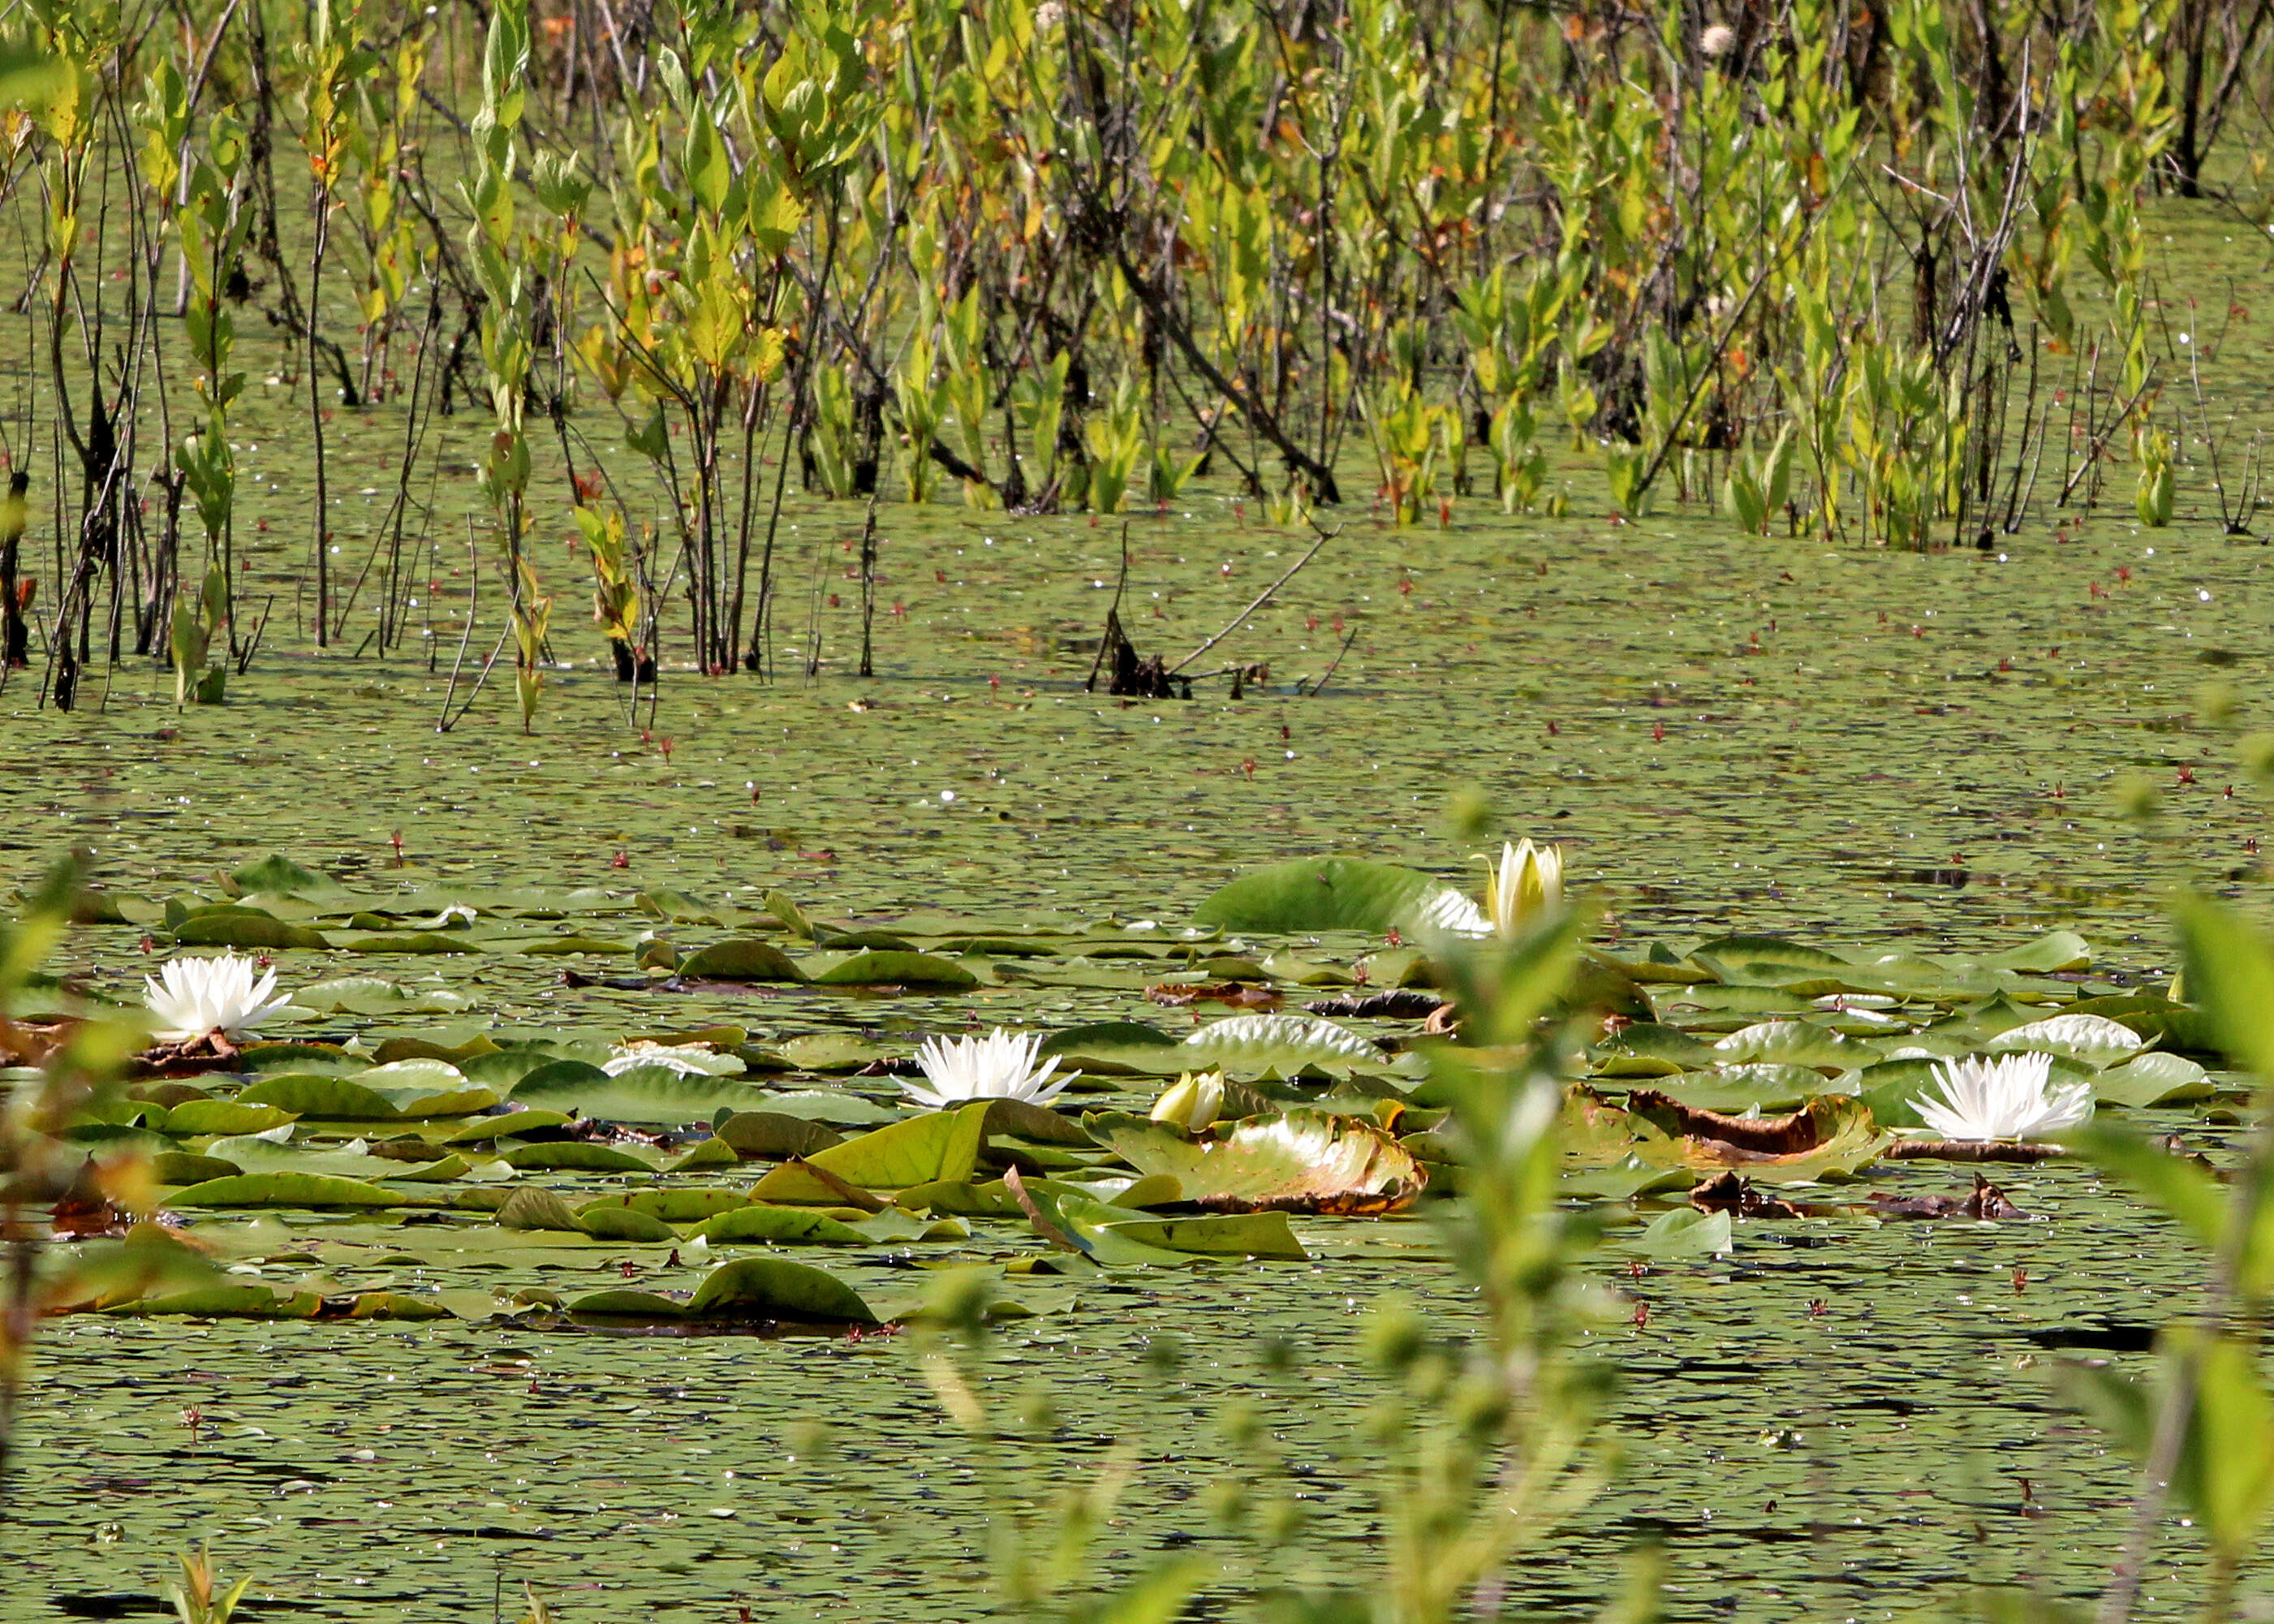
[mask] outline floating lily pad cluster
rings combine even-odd
[[[262,1041],[154,1048],[124,1094],[50,1130],[97,1161],[138,1152],[156,1182],[157,1220],[132,1221],[99,1198],[65,1201],[55,1222],[81,1265],[54,1311],[298,1318],[537,1315],[567,1324],[707,1327],[885,1325],[922,1312],[932,1270],[974,1270],[998,1315],[1059,1312],[1120,1268],[1304,1259],[1339,1221],[1403,1211],[1460,1186],[1446,1109],[1432,1091],[1425,1029],[1458,1023],[1431,989],[1430,930],[1482,928],[1441,880],[1352,859],[1279,865],[1228,886],[1190,926],[1005,926],[927,916],[832,927],[779,894],[742,909],[673,893],[524,892],[361,894],[279,857],[228,875],[208,897],[95,897],[90,919],[148,931],[154,950],[254,950],[274,960],[292,1004]],[[1574,1200],[1665,1206],[1723,1174],[1777,1185],[1845,1180],[1922,1137],[1912,1101],[1932,1088],[1938,1060],[2036,1052],[2105,1105],[2133,1109],[2215,1099],[2196,1015],[2179,1002],[2095,979],[2084,942],[2058,931],[1989,958],[1836,951],[1750,936],[1592,954],[1573,998],[1604,1017],[1566,1100],[1567,1187]],[[851,1029],[761,1041],[746,1025],[674,1023],[761,986],[824,1003],[905,991],[1065,986],[1126,992],[1137,1013],[1163,1004],[1234,1009],[1177,1037],[1150,1019],[1095,1021],[1050,1032],[1041,1051],[1081,1077],[1050,1109],[1007,1098],[921,1109],[903,1094],[915,1041]],[[464,1025],[480,1002],[448,981],[339,973],[335,953],[565,955],[569,981],[656,995],[654,1025],[612,1034]],[[1645,1230],[1645,1249],[1726,1249],[1728,1214],[1773,1217],[1790,1207],[1733,1197],[1700,1224],[1684,1206]],[[1154,1098],[1190,1074],[1221,1074],[1197,1123]],[[418,1015],[453,1018],[429,1037],[403,1030]]]

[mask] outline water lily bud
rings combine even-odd
[[[1196,1074],[1186,1073],[1159,1097],[1150,1113],[1151,1120],[1179,1126],[1197,1133],[1217,1120],[1224,1102],[1224,1079],[1221,1071]]]
[[[1487,857],[1489,876],[1484,907],[1495,933],[1505,941],[1523,936],[1542,916],[1561,909],[1563,900],[1562,850],[1553,844],[1536,844],[1528,838],[1505,844],[1497,864]]]

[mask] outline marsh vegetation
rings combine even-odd
[[[1,837],[20,889],[0,960],[8,1254],[0,1437],[11,1600],[70,1615],[329,1615],[1237,1619],[2256,1616],[2272,1603],[2250,1563],[2270,1500],[2261,1079],[2274,1077],[2274,962],[2253,929],[2271,741],[2261,468],[2274,29],[2244,0],[2075,5],[1028,5],[26,0],[0,64],[0,207],[19,250],[0,312]]]

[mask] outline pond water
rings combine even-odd
[[[629,726],[567,587],[537,733],[521,735],[502,678],[450,734],[434,733],[450,661],[307,656],[280,629],[224,706],[175,711],[165,672],[122,666],[78,714],[42,712],[21,673],[0,696],[0,846],[17,881],[68,844],[92,847],[106,884],[160,899],[274,850],[375,893],[404,884],[671,889],[746,908],[775,887],[830,919],[881,921],[915,908],[989,919],[1184,922],[1201,898],[1246,868],[1341,851],[1473,876],[1449,803],[1473,786],[1500,832],[1555,838],[1618,951],[1743,930],[1842,947],[1991,950],[2073,928],[2112,988],[2168,976],[2164,888],[2194,882],[2257,899],[2265,793],[2243,766],[2245,736],[2274,724],[2263,688],[2274,618],[2266,548],[2220,534],[2192,487],[2172,529],[2144,531],[2120,508],[1999,538],[1999,552],[1899,556],[1803,539],[1743,538],[1693,508],[1641,523],[1505,520],[1466,502],[1449,530],[1391,530],[1360,506],[1311,565],[1217,651],[1269,669],[1236,701],[1214,680],[1191,702],[1123,703],[1081,689],[1121,563],[1112,525],[886,507],[876,680],[842,676],[859,628],[848,556],[799,551],[779,682],[666,673],[647,740]],[[26,1413],[3,1617],[139,1616],[178,1547],[207,1538],[224,1569],[258,1573],[264,1611],[346,1620],[471,1619],[530,1580],[568,1618],[969,1618],[987,1532],[973,1448],[946,1426],[900,1340],[629,1335],[507,1323],[251,1323],[79,1318],[54,1326]],[[2001,1180],[2026,1222],[1742,1222],[1731,1256],[1628,1269],[1634,1224],[1615,1229],[1600,1268],[1649,1305],[1646,1322],[1601,1334],[1622,1370],[1626,1470],[1557,1544],[1521,1566],[1515,1598],[1542,1618],[1588,1615],[1643,1542],[1666,1547],[1670,1619],[1894,1618],[1981,1579],[2097,1589],[2134,1476],[2052,1394],[2046,1369],[2062,1351],[2129,1359],[2194,1291],[2202,1260],[2089,1171],[2052,1163]],[[1471,1311],[1426,1222],[1298,1219],[1310,1260],[1123,1271],[994,1340],[987,1389],[1003,1402],[1047,1383],[1059,1417],[995,1464],[1036,1500],[1129,1447],[1136,1474],[1103,1548],[1120,1568],[1190,1545],[1224,1561],[1208,1616],[1249,1616],[1247,1588],[1346,1577],[1377,1517],[1355,1420],[1377,1391],[1355,1348],[1366,1305],[1403,1291],[1457,1335]],[[798,988],[732,997],[562,985],[558,959],[283,953],[288,985],[362,970],[470,999],[452,1021],[373,1023],[373,1035],[493,1022],[623,1032],[734,1023],[763,1042],[849,1030],[903,1048],[927,1029],[1186,1017],[1145,1003],[1141,978],[899,997]],[[1126,617],[1142,651],[1179,657],[1231,619],[1309,543],[1250,529],[1205,490],[1129,526]],[[1197,1497],[1225,1472],[1302,1506],[1304,1531],[1274,1553],[1217,1535]],[[625,1247],[531,1266],[561,1285],[689,1285],[700,1271]],[[147,967],[136,925],[82,932],[72,966],[123,996]],[[414,1274],[344,1228],[320,1262],[358,1288]],[[2163,1547],[2142,1612],[2175,1616],[2193,1559],[2181,1535]],[[1916,1162],[1872,1169],[1865,1189],[1947,1192],[1965,1170]],[[797,547],[858,536],[857,508],[794,506]],[[1215,1417],[1239,1395],[1265,1420],[1263,1459],[1227,1442]],[[867,1289],[903,1274],[881,1246],[841,1267]],[[822,676],[796,680],[815,571]],[[1035,1251],[1025,1225],[980,1220],[976,1244]],[[2216,1147],[2201,1104],[2147,1114]],[[343,453],[380,465],[380,432]]]

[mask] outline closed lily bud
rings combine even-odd
[[[1198,1074],[1185,1073],[1158,1098],[1149,1115],[1152,1121],[1172,1124],[1193,1132],[1201,1132],[1217,1120],[1223,1107],[1225,1083],[1221,1071]]]

